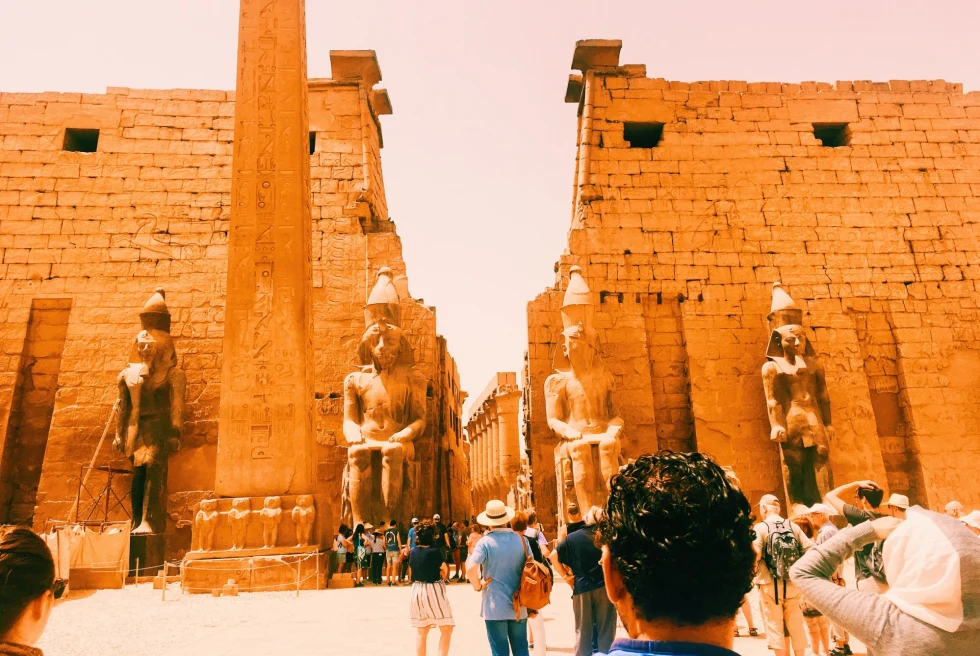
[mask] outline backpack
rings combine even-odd
[[[545,565],[536,561],[529,551],[525,536],[519,535],[526,559],[521,570],[520,583],[513,597],[516,620],[520,618],[520,607],[536,611],[541,609],[550,603],[550,595],[552,588],[552,580],[551,573]]]
[[[386,551],[398,551],[398,547],[397,538],[396,534],[394,530],[388,530],[385,534],[385,541]]]
[[[772,523],[765,522],[769,530],[767,542],[764,549],[765,563],[774,580],[774,598],[778,604],[778,580],[783,581],[783,591],[785,596],[790,569],[800,558],[804,550],[793,532],[791,523],[787,520],[778,520]]]
[[[873,578],[880,583],[887,583],[887,579],[885,574],[883,560],[883,541],[878,541],[873,543],[870,555],[867,562],[868,568]]]

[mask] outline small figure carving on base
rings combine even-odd
[[[248,498],[235,498],[232,502],[232,508],[227,514],[231,528],[232,540],[232,550],[245,549],[248,521],[251,512]]]
[[[198,551],[211,551],[213,548],[214,536],[218,521],[219,514],[217,510],[217,501],[213,499],[205,499],[200,502],[200,508],[196,514],[195,519],[195,532],[199,537]]]
[[[258,512],[260,522],[262,526],[263,540],[263,548],[273,548],[277,545],[279,525],[282,513],[281,507],[281,499],[277,496],[271,496],[265,498],[263,509]]]
[[[313,499],[312,495],[301,495],[296,498],[296,504],[291,512],[292,519],[295,526],[297,541],[297,546],[308,546],[311,541],[313,527],[316,511],[313,503]]]

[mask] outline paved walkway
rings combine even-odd
[[[77,591],[57,605],[40,645],[47,656],[102,656],[109,653],[130,656],[185,656],[196,654],[211,656],[247,656],[251,654],[393,656],[414,653],[415,630],[408,624],[409,589],[389,587],[301,592],[298,599],[294,593],[254,593],[233,597],[214,598],[208,595],[181,595],[176,584],[169,587],[167,602],[149,583],[121,590]],[[477,656],[489,653],[483,622],[479,619],[479,594],[464,584],[452,584],[448,592],[457,623],[450,653]],[[569,586],[558,580],[551,605],[544,610],[550,654],[574,654],[574,625]],[[762,656],[770,654],[762,637],[737,639],[736,650],[746,656]],[[436,655],[437,631],[429,636],[429,654]]]

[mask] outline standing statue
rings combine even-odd
[[[415,459],[414,441],[425,429],[426,383],[424,376],[414,370],[414,353],[401,327],[401,307],[390,268],[383,266],[365,307],[366,330],[358,347],[362,370],[347,375],[344,385],[344,435],[349,445],[344,487],[348,493],[353,525],[366,523],[373,517],[398,517],[405,483],[405,465]],[[375,460],[380,460],[380,501],[374,495],[376,470]]]
[[[272,548],[277,547],[279,526],[282,517],[281,502],[281,498],[277,496],[267,496],[264,501],[264,507],[257,513],[262,528],[263,544],[263,548]]]
[[[217,508],[217,500],[213,499],[205,499],[200,502],[200,508],[196,513],[194,531],[199,537],[198,551],[209,551],[213,550],[214,536],[218,523],[219,515]]]
[[[250,502],[248,498],[235,498],[232,502],[232,509],[227,512],[229,523],[231,528],[232,544],[231,549],[234,550],[244,549],[246,545],[247,529],[249,518],[251,513],[250,506]]]
[[[131,500],[133,512],[133,534],[161,534],[165,531],[166,515],[168,455],[179,451],[183,424],[184,397],[186,384],[185,374],[177,367],[177,358],[170,332],[171,316],[166,305],[164,289],[158,288],[145,305],[139,316],[143,329],[136,337],[130,363],[118,376],[118,412],[114,447],[129,458],[133,467]]]
[[[590,291],[579,267],[575,266],[570,270],[568,287],[564,296],[561,312],[563,324],[561,355],[565,363],[555,362],[556,372],[547,378],[545,385],[546,411],[549,426],[561,440],[556,450],[557,475],[564,507],[558,511],[565,523],[580,521],[584,512],[593,506],[602,506],[608,495],[610,480],[617,472],[620,464],[623,421],[618,415],[612,397],[613,377],[605,368],[600,357],[598,336],[592,325],[594,310]],[[598,450],[598,472],[593,464],[593,446]]]
[[[784,478],[789,505],[798,504],[811,505],[818,502],[832,488],[828,464],[829,446],[834,436],[829,398],[824,371],[807,339],[802,323],[803,312],[778,282],[773,285],[772,307],[768,318],[771,334],[762,373],[771,429],[770,439],[780,444],[784,463]]]
[[[308,546],[311,541],[312,533],[316,511],[313,501],[312,495],[299,495],[291,512],[291,516],[294,524],[297,538],[297,546]]]

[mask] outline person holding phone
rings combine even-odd
[[[878,484],[870,480],[864,480],[846,484],[833,490],[826,495],[826,502],[845,517],[849,525],[854,526],[888,515],[904,520],[905,512],[909,505],[908,499],[902,495],[892,495],[887,504],[882,504],[884,492]],[[888,588],[882,565],[882,541],[868,543],[854,552],[855,574],[858,589],[864,592],[882,593]],[[852,505],[842,499],[856,495],[858,505]]]

